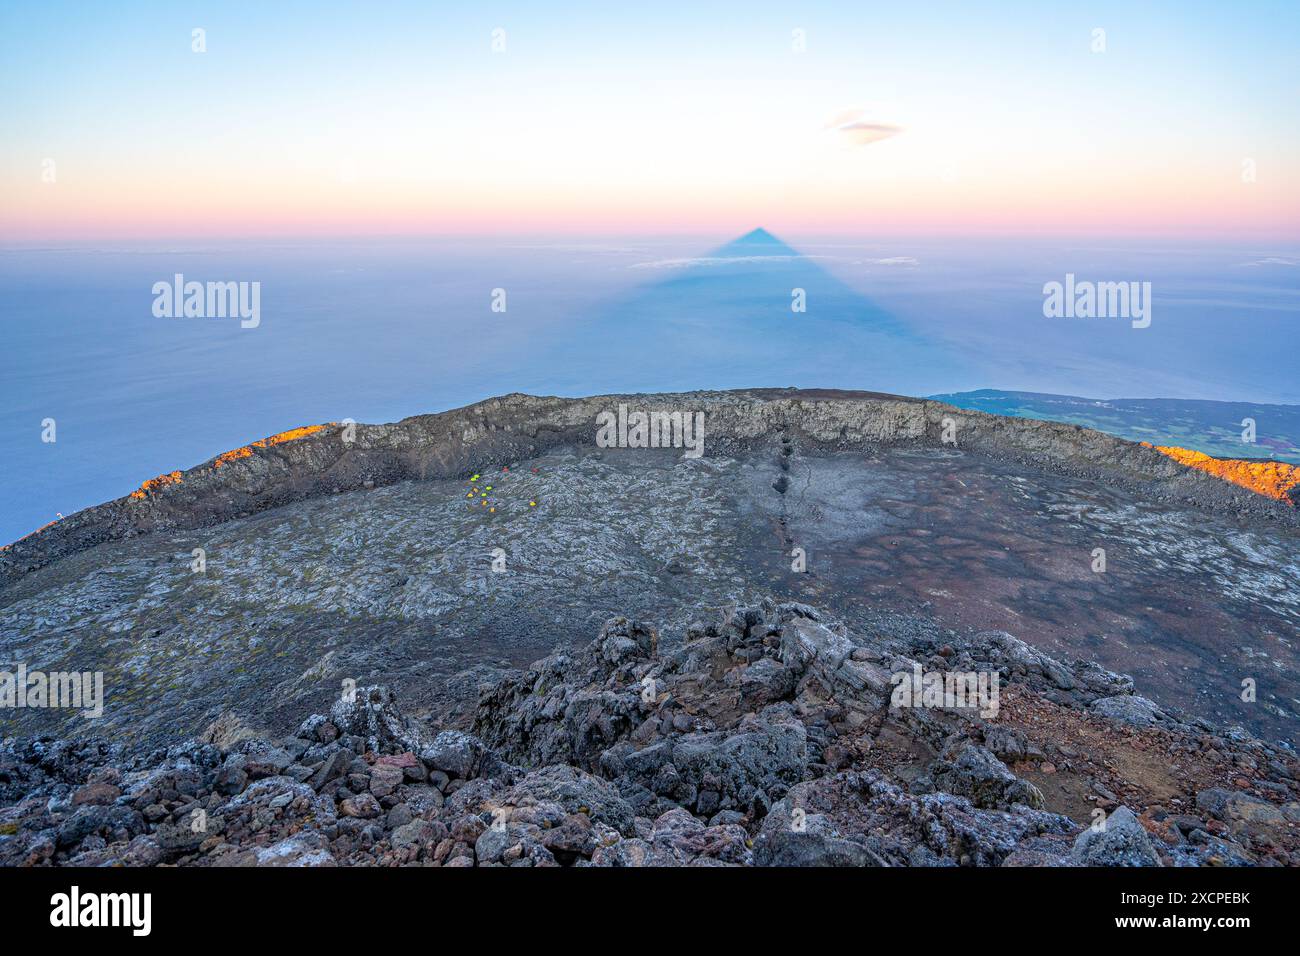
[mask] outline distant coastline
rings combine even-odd
[[[1300,405],[1233,402],[1187,399],[1097,399],[1070,395],[990,389],[936,394],[927,397],[962,408],[1000,415],[1077,424],[1126,439],[1162,446],[1172,445],[1220,458],[1251,460],[1271,460],[1300,465]]]

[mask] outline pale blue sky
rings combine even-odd
[[[49,3],[7,6],[0,14],[0,198],[0,237],[201,231],[378,231],[536,230],[559,218],[574,230],[728,229],[736,221],[797,229],[814,221],[844,232],[868,216],[939,232],[981,227],[1162,233],[1215,229],[1242,235],[1292,235],[1300,201],[1300,144],[1295,113],[1300,81],[1300,6],[1294,3],[1000,4],[664,4],[633,12],[602,4],[453,6],[433,3]],[[880,143],[848,149],[825,125],[845,109],[902,131]],[[1241,190],[1240,167],[1249,158],[1259,169],[1253,190]],[[40,179],[47,158],[58,164],[57,189]],[[194,27],[206,30],[206,53],[190,50]],[[1106,53],[1091,52],[1092,30],[1106,30]],[[491,30],[506,30],[506,51],[493,54]],[[806,30],[806,52],[792,50],[793,30]]]

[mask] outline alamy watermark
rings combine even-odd
[[[1110,282],[1076,281],[1074,273],[1066,273],[1065,282],[1051,281],[1044,284],[1042,291],[1044,296],[1043,315],[1049,318],[1129,318],[1133,328],[1147,328],[1151,323],[1152,294],[1150,281]]]
[[[134,937],[150,936],[152,895],[147,892],[83,892],[74,884],[67,893],[56,893],[50,897],[51,912],[49,918],[50,925],[57,928],[96,927],[130,927]]]
[[[596,445],[602,448],[685,448],[684,458],[700,458],[704,451],[704,412],[628,411],[627,404],[619,404],[617,412],[603,411],[596,415]]]
[[[923,671],[920,664],[914,664],[912,673],[898,672],[891,675],[890,682],[895,685],[891,698],[891,708],[911,707],[978,710],[980,716],[987,719],[996,718],[999,711],[1000,676],[998,672]]]
[[[260,324],[260,281],[209,281],[205,283],[185,280],[183,274],[176,273],[172,282],[160,281],[154,283],[151,290],[154,296],[152,311],[156,318],[215,318],[238,317],[242,328],[257,328]]]
[[[81,710],[85,718],[97,718],[103,715],[103,672],[28,671],[26,663],[18,663],[15,671],[0,670],[0,709],[44,708]]]

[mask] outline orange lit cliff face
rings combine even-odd
[[[213,461],[213,466],[219,468],[230,462],[252,456],[254,448],[266,448],[302,438],[326,429],[327,425],[312,425],[288,430],[255,442],[250,445],[235,449],[217,456]]]
[[[161,475],[155,478],[144,481],[139,489],[131,493],[130,498],[135,499],[143,499],[149,494],[164,486],[181,483],[183,474],[179,471],[173,471],[172,473]]]
[[[1289,492],[1300,485],[1300,466],[1271,461],[1257,462],[1229,459],[1218,459],[1199,452],[1171,446],[1155,446],[1142,442],[1147,447],[1151,447],[1180,463],[1216,476],[1259,494],[1291,503]]]
[[[219,455],[212,462],[213,467],[218,468],[233,461],[252,456],[254,448],[267,448],[302,438],[326,429],[329,425],[312,425],[288,430]],[[131,499],[144,499],[150,494],[165,486],[182,483],[183,478],[180,470],[144,481],[140,488],[129,495]]]

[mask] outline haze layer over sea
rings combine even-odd
[[[130,492],[149,476],[195,465],[227,449],[299,425],[346,419],[380,423],[513,391],[560,395],[756,386],[841,387],[920,395],[987,387],[1115,398],[1167,397],[1290,403],[1300,401],[1300,247],[1042,240],[826,240],[759,233],[728,242],[683,238],[74,243],[0,246],[0,542],[9,542],[57,516]],[[1080,280],[1152,282],[1152,325],[1135,330],[1127,319],[1045,319],[1042,287],[1069,274]],[[154,286],[181,273],[187,281],[260,282],[260,322],[245,329],[238,318],[165,318],[154,315]],[[54,419],[56,442],[42,441],[46,419]],[[794,311],[801,288],[806,311]]]

